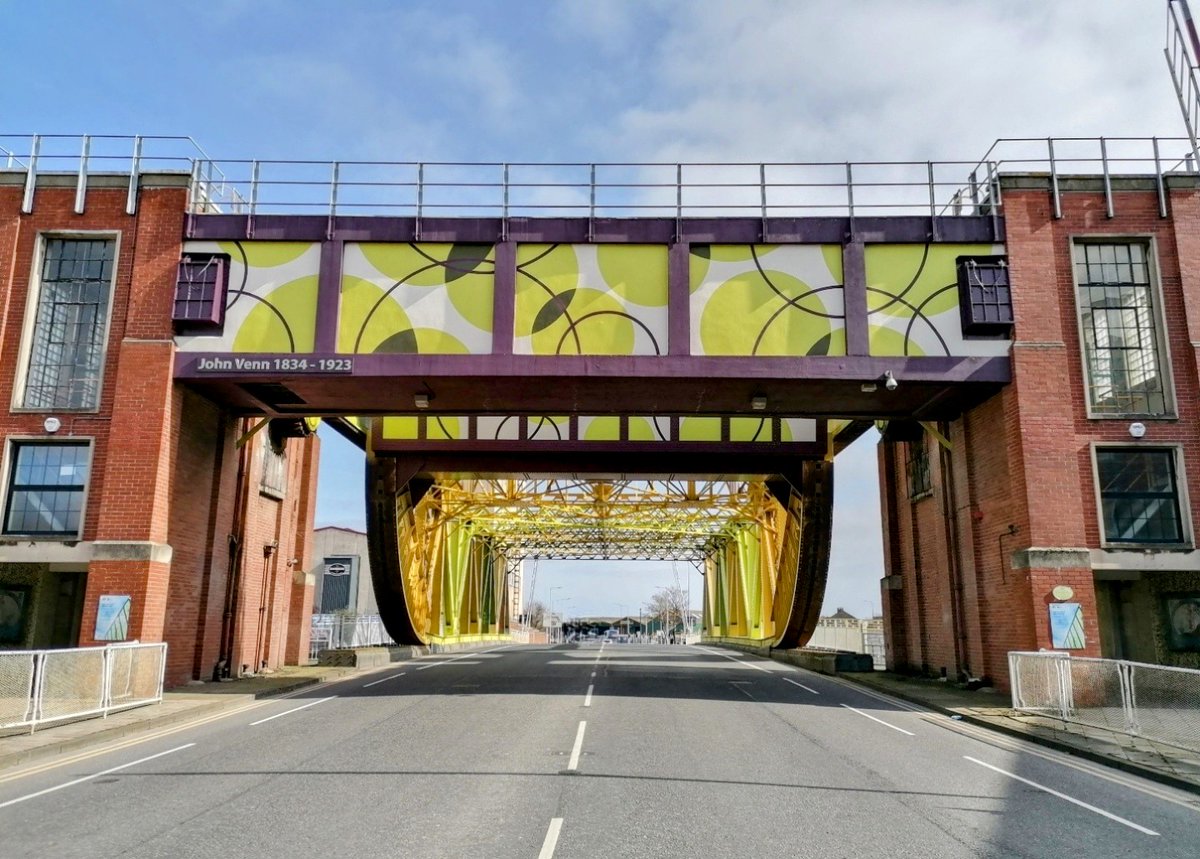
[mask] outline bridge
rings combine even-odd
[[[835,454],[877,420],[891,420],[895,431],[954,417],[1009,381],[1007,284],[995,172],[951,189],[942,177],[956,164],[875,166],[832,165],[329,165],[318,195],[329,202],[321,214],[295,214],[299,165],[222,162],[223,183],[210,181],[217,164],[197,163],[177,304],[177,376],[224,402],[283,421],[314,414],[337,420],[367,451],[370,541],[378,602],[396,641],[426,644],[502,635],[508,627],[506,586],[524,557],[679,559],[693,562],[705,573],[704,630],[707,637],[787,648],[805,644],[818,617],[828,568]],[[893,214],[878,198],[899,188],[922,201]],[[729,202],[748,192],[758,199],[751,217]]]

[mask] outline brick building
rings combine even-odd
[[[1011,284],[1013,384],[956,420],[935,427],[943,438],[889,427],[879,448],[886,570],[882,591],[891,666],[936,674],[982,677],[1007,685],[1006,653],[1013,650],[1067,649],[1070,653],[1200,668],[1200,553],[1195,547],[1200,489],[1200,197],[1194,173],[1110,178],[1099,174],[1060,180],[1053,174],[1000,176],[1007,268]],[[1051,614],[1062,620],[1052,632]]]
[[[0,647],[36,648],[86,646],[110,640],[168,641],[167,685],[293,663],[306,655],[312,592],[310,565],[318,441],[293,427],[275,425],[250,435],[253,424],[174,382],[173,310],[188,199],[188,173],[143,173],[130,189],[130,175],[44,173],[27,185],[27,171],[0,172],[0,397],[8,406],[0,413],[2,518],[0,537]]]

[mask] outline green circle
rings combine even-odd
[[[315,342],[315,325],[317,294],[317,277],[313,275],[300,278],[283,284],[272,291],[253,307],[235,335],[232,348],[233,352],[296,353],[313,352]],[[244,296],[242,300],[253,300]]]
[[[398,333],[411,330],[412,324],[406,312],[393,297],[382,298],[386,292],[372,281],[344,274],[342,282],[338,344],[338,351],[344,353],[370,353]],[[370,317],[360,339],[359,333],[370,312]]]
[[[637,245],[603,244],[596,247],[597,263],[605,283],[615,292],[629,301],[642,306],[661,307],[667,305],[667,248],[662,245]]]
[[[836,354],[831,320],[805,311],[827,313],[820,294],[813,293],[803,281],[782,272],[770,271],[765,273],[784,296],[798,297],[797,306],[788,306],[788,302],[774,291],[758,271],[742,273],[728,280],[715,290],[701,312],[700,328],[701,340],[706,355],[729,355],[798,356],[815,353]],[[841,348],[844,355],[844,337]]]

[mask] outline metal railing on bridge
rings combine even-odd
[[[1020,711],[1138,736],[1157,742],[1200,751],[1200,671],[1188,669],[1118,660],[1076,657],[1060,652],[1011,652],[1009,661],[1013,708]]]
[[[0,729],[29,727],[31,731],[46,723],[106,714],[119,710],[161,702],[167,645],[130,643],[86,648],[0,652]]]
[[[129,212],[135,211],[138,175],[155,169],[190,173],[189,211],[195,214],[227,213],[245,215],[311,214],[329,218],[331,231],[336,217],[348,215],[414,216],[418,229],[427,218],[458,217],[578,217],[590,219],[648,217],[698,218],[735,216],[769,218],[826,216],[851,218],[894,215],[998,217],[1002,212],[1001,174],[1035,174],[1048,177],[1056,216],[1061,214],[1062,181],[1071,176],[1102,177],[1110,215],[1113,207],[1112,179],[1130,175],[1154,178],[1165,216],[1167,176],[1196,171],[1195,151],[1189,138],[1010,138],[998,140],[981,159],[971,161],[703,162],[501,162],[213,159],[190,137],[25,135],[0,135],[0,169],[24,174],[24,211],[31,211],[38,171],[68,172],[77,176],[76,211],[84,209],[88,172],[99,169],[129,174]]]

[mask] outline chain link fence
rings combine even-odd
[[[167,644],[135,644],[86,648],[0,653],[0,729],[27,727],[33,729],[45,723],[93,716],[161,701]]]
[[[1150,740],[1193,750],[1200,750],[1200,671],[1174,667],[1124,661],[1079,657],[1057,652],[1014,652],[1009,654],[1013,709],[1143,737]]]

